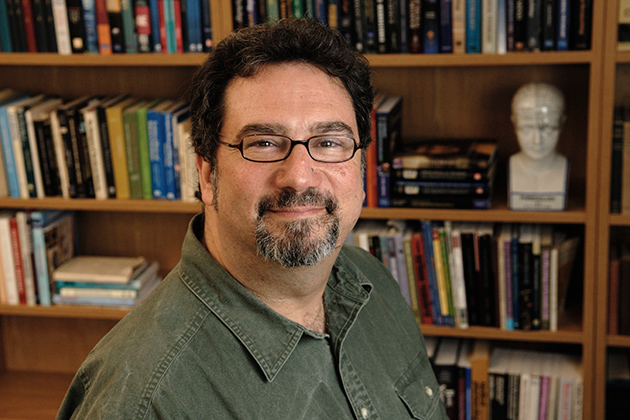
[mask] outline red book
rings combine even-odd
[[[26,305],[26,293],[23,263],[20,245],[17,221],[15,217],[12,217],[9,222],[10,224],[10,230],[12,249],[14,266],[15,266],[17,289],[18,290],[19,302],[22,305]]]
[[[177,53],[184,53],[183,44],[182,26],[181,11],[181,0],[174,0],[174,13],[175,31],[176,49]]]
[[[433,316],[430,290],[424,245],[421,233],[418,232],[413,234],[411,238],[412,254],[413,258],[414,274],[416,281],[419,306],[422,324],[431,325],[433,324]]]
[[[112,55],[112,50],[111,29],[106,4],[106,0],[96,0],[95,5],[95,9],[97,30],[97,34],[99,45],[99,52],[103,55]]]
[[[35,32],[35,25],[34,25],[32,8],[30,0],[22,0],[22,10],[25,32],[27,47],[27,52],[38,52],[36,39]]]

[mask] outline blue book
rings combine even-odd
[[[423,34],[423,52],[426,54],[435,54],[440,52],[440,44],[439,35],[440,37],[439,7],[438,0],[423,0],[421,9],[422,17],[422,21],[421,25]]]
[[[0,138],[4,161],[8,187],[10,196],[17,198],[21,197],[16,163],[14,155],[13,148],[10,126],[8,115],[7,108],[25,98],[28,98],[28,94],[24,92],[8,92],[8,96],[0,100]]]
[[[399,52],[404,54],[409,52],[409,30],[408,32],[409,24],[409,2],[405,0],[401,0],[399,3],[399,12],[400,26],[401,30],[399,31],[400,35],[400,48]]]
[[[466,0],[466,53],[481,53],[481,0]]]
[[[570,0],[558,0],[557,17],[557,30],[556,49],[559,51],[567,51],[569,48],[570,14]]]
[[[174,0],[163,0],[163,8],[164,22],[166,33],[166,47],[165,51],[168,53],[177,53],[177,48],[175,30],[175,11]]]
[[[155,199],[166,199],[166,183],[164,165],[163,140],[164,132],[164,119],[161,113],[173,104],[174,100],[165,100],[147,111],[147,127],[149,146],[149,151],[153,196]]]
[[[440,48],[440,53],[453,53],[453,40],[452,17],[452,0],[440,0],[440,32],[439,36]]]
[[[52,294],[54,294],[54,283],[52,279],[52,271],[76,254],[77,245],[74,212],[55,210],[31,211],[31,230],[38,294],[38,303],[43,306],[50,306],[52,302]],[[54,259],[48,255],[55,255]]]
[[[322,24],[327,25],[328,23],[328,14],[327,1],[325,0],[315,0],[315,12],[314,16],[316,20],[320,21]]]
[[[95,0],[82,0],[83,10],[83,14],[85,29],[86,51],[90,53],[98,54],[99,50],[97,32],[96,16],[95,7]]]
[[[182,100],[174,103],[168,108],[164,110],[161,114],[163,121],[162,127],[164,131],[160,136],[162,141],[163,161],[164,178],[165,184],[166,199],[171,200],[175,200],[177,197],[177,192],[175,170],[175,154],[174,137],[173,128],[174,130],[173,120],[174,114],[186,105]]]
[[[422,235],[423,243],[424,243],[426,263],[432,304],[433,320],[435,325],[447,325],[445,318],[442,314],[437,284],[437,280],[435,268],[435,263],[433,251],[432,234],[432,226],[430,221],[421,221]]]
[[[9,17],[7,7],[7,0],[0,0],[0,47],[2,52],[4,53],[13,51],[12,46],[12,40],[10,26]]]
[[[160,33],[159,12],[159,5],[158,0],[148,0],[149,6],[150,18],[151,32],[152,52],[162,52],[163,47],[161,43]]]
[[[186,5],[186,27],[188,44],[186,47],[188,52],[202,52],[203,46],[201,23],[201,2],[198,0],[183,0]]]

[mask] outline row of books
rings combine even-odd
[[[566,308],[566,299],[580,241],[579,237],[556,230],[550,225],[506,223],[476,223],[425,221],[415,222],[362,220],[348,238],[348,242],[358,246],[375,255],[390,269],[404,296],[422,324],[454,326],[465,329],[470,325],[496,327],[506,330],[557,330],[560,316]]]
[[[630,106],[621,104],[615,106],[613,120],[611,163],[610,196],[610,213],[630,213]]]
[[[517,51],[558,51],[591,49],[592,0],[394,0],[232,0],[234,29],[291,16],[313,18],[338,29],[352,46],[364,53],[502,53]]]
[[[64,54],[81,53],[99,54],[156,52],[171,53],[194,52],[206,52],[212,50],[212,30],[210,16],[210,1],[205,0],[9,0],[0,0],[0,47],[2,52],[48,52]]]
[[[493,348],[486,340],[466,340],[454,338],[445,338],[425,337],[426,346],[440,389],[440,395],[445,405],[450,420],[468,419],[487,420],[550,420],[554,419],[571,420],[581,420],[583,416],[583,375],[580,357],[576,355],[497,347]]]
[[[380,93],[375,98],[372,111],[372,128],[371,133],[373,141],[367,151],[365,179],[366,197],[364,205],[368,207],[445,208],[458,209],[489,209],[491,205],[498,152],[498,146],[495,139],[427,139],[410,142],[402,140],[403,110],[403,96]]]
[[[52,276],[53,270],[74,256],[77,248],[77,239],[74,212],[56,210],[38,211],[5,211],[0,212],[0,303],[14,305],[38,305],[48,306],[52,304],[52,298],[55,292]]]
[[[137,305],[156,288],[161,279],[158,273],[158,263],[149,261],[142,257],[81,256],[76,256],[67,261],[54,270],[53,275],[55,293],[52,298],[54,304],[118,307],[131,307]]]
[[[609,307],[608,330],[609,334],[630,335],[630,308],[627,302],[630,302],[630,243],[623,241],[613,241],[610,245],[609,272]]]
[[[187,103],[181,100],[164,99],[144,99],[128,95],[106,96],[85,96],[65,101],[59,97],[4,89],[0,91],[0,137],[2,157],[0,161],[0,195],[21,198],[38,198],[58,196],[66,198],[93,198],[193,200],[196,187],[196,163],[190,143],[190,123]]]

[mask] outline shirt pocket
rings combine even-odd
[[[397,394],[411,414],[413,419],[426,420],[443,419],[443,411],[439,394],[439,387],[437,383],[428,359],[424,352],[420,352],[413,361],[400,379],[395,383],[395,389]]]

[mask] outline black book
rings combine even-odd
[[[525,330],[532,330],[534,299],[533,276],[533,269],[532,248],[533,238],[532,225],[528,224],[521,225],[518,248],[519,256],[518,262],[519,264],[519,314],[520,329]]]
[[[52,136],[50,120],[49,114],[41,114],[33,116],[33,123],[36,139],[40,166],[41,170],[45,196],[57,196],[61,195],[61,185],[59,173]]]
[[[13,52],[25,52],[28,50],[27,45],[22,6],[21,0],[7,0],[7,11],[9,18],[11,33],[11,37],[13,44]]]
[[[39,52],[48,52],[47,33],[47,29],[46,14],[44,0],[32,0],[32,6],[33,24],[35,31],[35,35],[37,50]]]
[[[72,52],[75,53],[82,53],[86,51],[86,45],[85,22],[83,12],[82,0],[66,0],[67,7],[68,21]]]
[[[570,18],[570,22],[569,26],[570,30],[570,34],[569,45],[571,50],[589,50],[591,47],[592,10],[592,0],[575,0],[571,2]]]
[[[514,51],[523,51],[526,49],[527,37],[527,0],[514,0]]]
[[[365,52],[365,41],[366,33],[365,35],[366,14],[365,5],[363,1],[354,1],[354,21],[353,19],[354,27],[354,45],[356,50],[360,52]]]
[[[526,22],[527,20],[527,50],[532,51],[541,51],[541,46],[540,42],[542,30],[541,26],[542,8],[542,0],[528,0],[527,15]]]
[[[556,49],[556,40],[557,4],[556,0],[543,0],[542,5],[542,34],[541,36],[542,40],[541,44],[544,51],[552,51]]]
[[[409,53],[421,53],[423,48],[422,44],[423,36],[421,25],[421,12],[422,0],[410,0],[409,3],[408,15],[409,17],[408,21],[409,29],[408,33],[409,47]]]
[[[111,151],[109,140],[109,133],[107,125],[106,108],[125,99],[129,95],[120,95],[105,101],[98,105],[97,109],[99,124],[99,131],[101,142],[104,170],[105,168],[105,176],[107,185],[108,197],[111,198],[116,198],[116,190]]]
[[[401,30],[403,29],[401,26],[401,20],[400,3],[407,0],[386,0],[386,37],[387,51],[390,53],[401,53]]]
[[[338,15],[337,29],[342,35],[348,44],[348,45],[353,46],[355,45],[354,14],[354,8],[352,0],[338,0],[337,17]]]
[[[476,289],[482,293],[478,296],[483,310],[480,312],[482,324],[486,326],[494,327],[498,326],[497,319],[497,312],[498,306],[496,301],[495,280],[495,264],[494,257],[495,253],[493,231],[491,225],[481,225],[477,235],[479,258],[479,287]]]
[[[478,273],[476,269],[477,263],[475,253],[476,243],[476,236],[473,225],[463,225],[461,229],[462,257],[464,273],[464,278],[466,293],[466,298],[469,320],[469,325],[483,325],[479,316],[479,306],[477,295],[475,291],[478,287]]]

